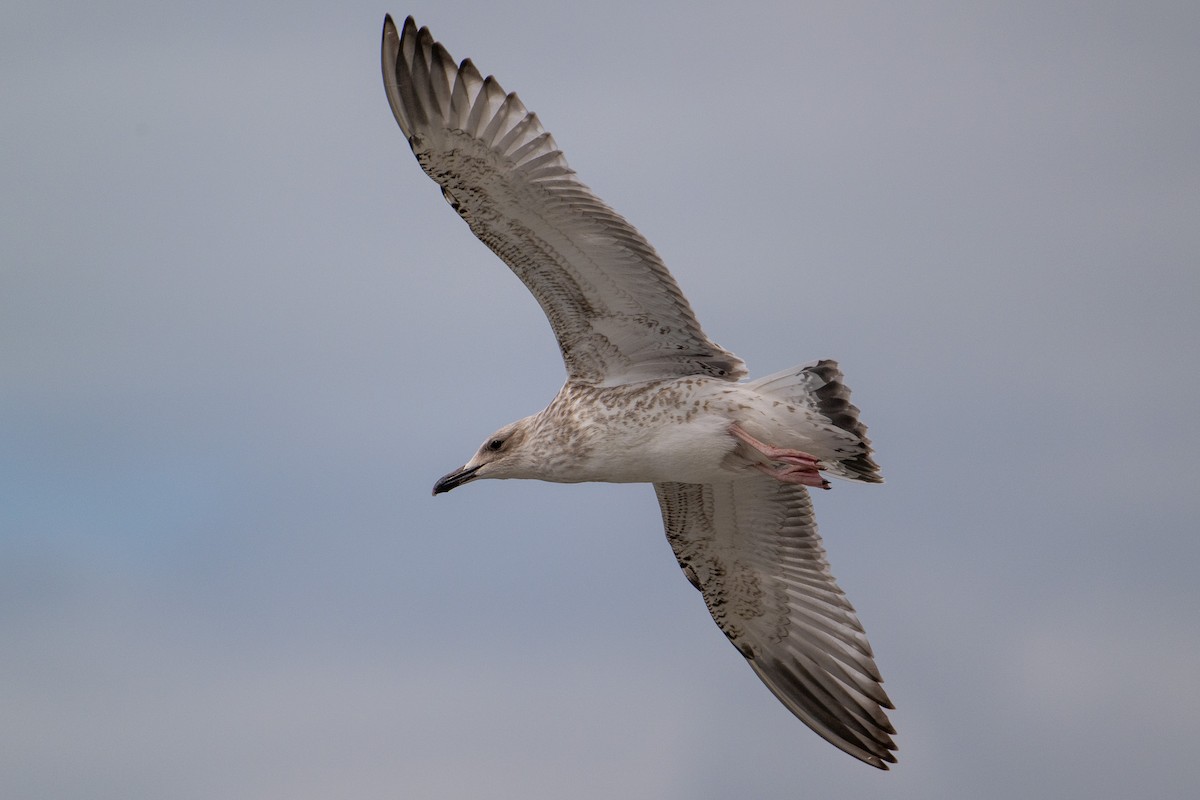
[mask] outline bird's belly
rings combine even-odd
[[[666,482],[707,483],[730,479],[728,457],[737,446],[737,441],[729,432],[730,420],[720,415],[706,415],[683,422],[666,424],[647,431],[632,429],[616,432],[602,453],[596,452],[591,466],[596,476],[583,479],[613,482]]]

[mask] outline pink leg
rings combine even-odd
[[[771,466],[755,463],[755,467],[765,474],[785,483],[829,489],[830,485],[820,474],[821,462],[815,457],[802,451],[771,446],[757,440],[735,423],[730,426],[730,433],[772,461],[782,462],[783,466]]]

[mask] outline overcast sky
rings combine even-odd
[[[1191,798],[1200,794],[1193,749],[1200,736],[1200,466],[1200,90],[1200,5],[1186,2],[660,3],[634,2],[196,3],[15,1],[0,27],[0,788],[3,798],[293,800],[324,798],[890,798]],[[889,482],[880,487],[838,483],[815,500],[834,572],[864,621],[896,707],[900,764],[889,774],[867,768],[819,739],[775,701],[716,628],[672,559],[650,487],[491,481],[432,499],[432,481],[463,462],[494,427],[542,408],[565,374],[547,323],[520,283],[472,236],[416,165],[388,109],[378,70],[383,13],[415,14],[457,58],[470,57],[538,113],[584,181],[643,231],[670,265],[709,334],[762,374],[825,356],[841,361]]]

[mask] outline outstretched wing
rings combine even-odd
[[[534,114],[528,112],[515,94],[506,94],[492,77],[483,78],[468,58],[457,66],[445,48],[409,17],[399,33],[389,16],[383,25],[382,75],[392,111],[424,171],[441,186],[444,195],[479,239],[503,259],[532,292],[546,314],[558,340],[571,382],[605,386],[697,374],[734,380],[746,375],[742,361],[706,338],[682,292],[652,247],[635,229],[580,182]]]
[[[847,753],[883,770],[895,760],[892,727],[883,709],[892,708],[863,629],[853,609],[833,579],[817,532],[808,492],[802,487],[783,484],[768,477],[756,477],[720,485],[655,483],[668,539],[686,576],[699,589],[714,620],[762,680],[783,704],[818,734]]]

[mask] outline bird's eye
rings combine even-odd
[[[492,440],[487,444],[486,448],[490,451],[494,452],[500,450],[504,443],[504,440],[498,438]]]

